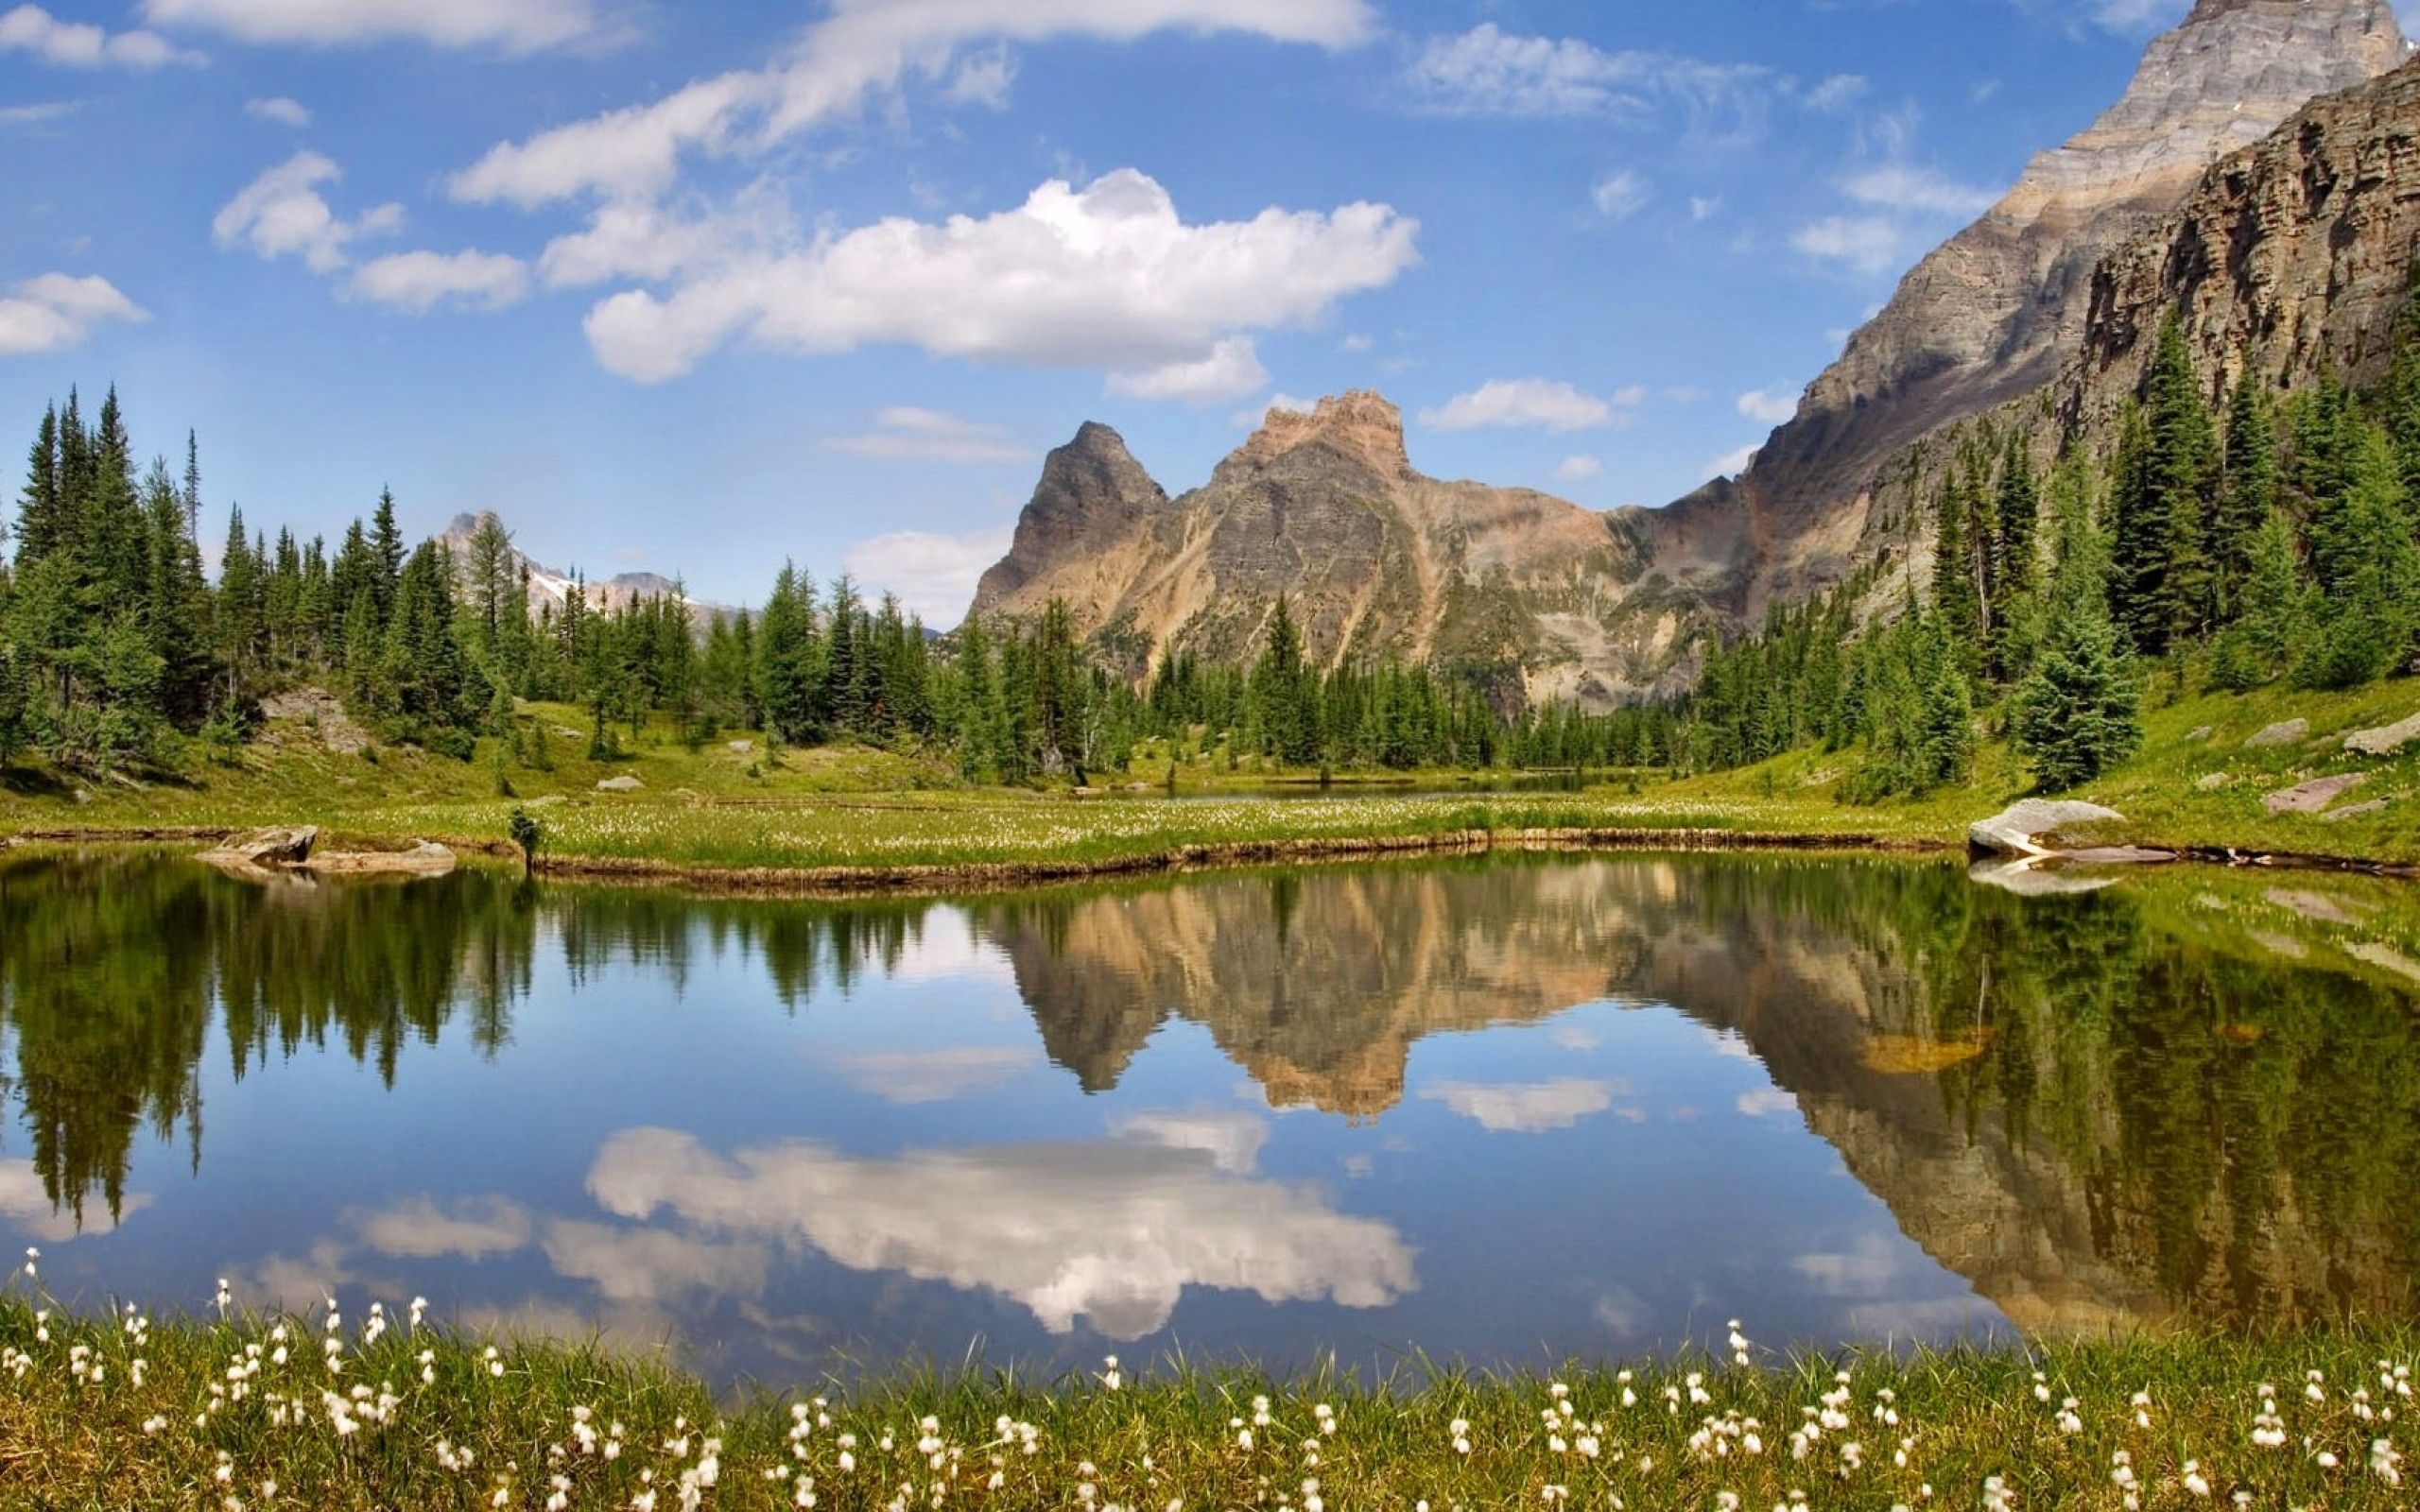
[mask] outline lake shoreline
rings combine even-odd
[[[1680,826],[1542,826],[1316,835],[1184,844],[1119,854],[964,863],[845,864],[805,867],[702,862],[648,855],[539,854],[533,870],[551,880],[662,886],[728,896],[844,898],[974,893],[1102,880],[1405,858],[1514,853],[1721,853],[1864,854],[1935,857],[1965,852],[1962,845],[1938,837],[1856,831],[1765,831]],[[2259,850],[2209,843],[2167,845],[2153,839],[2143,843],[2196,865],[2420,880],[2420,865],[2349,854]],[[245,832],[243,826],[31,827],[0,838],[0,851],[21,845],[210,845]],[[330,837],[373,850],[427,838],[463,854],[518,863],[520,854],[509,841],[478,836],[351,831],[330,822]]]
[[[197,1486],[230,1503],[354,1509],[395,1505],[856,1507],[912,1493],[915,1503],[1000,1507],[1249,1505],[1274,1485],[1304,1505],[1770,1504],[1813,1479],[1851,1487],[1874,1503],[1970,1505],[2008,1496],[2045,1505],[2089,1486],[2139,1486],[2160,1506],[2239,1491],[2267,1504],[2403,1506],[2413,1339],[2408,1330],[2319,1330],[2240,1336],[2150,1332],[2016,1347],[1773,1352],[1735,1334],[1725,1351],[1572,1362],[1558,1369],[1480,1374],[1424,1361],[1377,1381],[1330,1369],[1276,1379],[1251,1367],[1131,1360],[1046,1379],[980,1369],[895,1371],[848,1385],[821,1379],[724,1403],[677,1363],[590,1341],[521,1343],[421,1325],[417,1314],[99,1318],[46,1310],[23,1294],[0,1297],[0,1474],[38,1505],[192,1505]],[[2256,1411],[2276,1418],[2279,1449],[2246,1428]]]

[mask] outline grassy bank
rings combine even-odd
[[[931,759],[858,748],[778,751],[721,740],[690,751],[655,730],[619,761],[589,762],[570,741],[547,769],[513,768],[510,797],[498,795],[494,769],[406,750],[337,754],[306,727],[284,724],[227,764],[190,761],[140,782],[79,784],[21,770],[0,788],[0,833],[122,833],[318,821],[337,843],[393,844],[422,836],[470,846],[499,846],[512,807],[529,803],[546,829],[546,852],[559,869],[665,877],[745,871],[762,885],[894,885],[1049,878],[1097,869],[1280,860],[1359,851],[1512,843],[1700,843],[1717,837],[1859,845],[1955,846],[1968,823],[2029,791],[2026,773],[2004,743],[1986,742],[1971,783],[1923,798],[1858,807],[1839,797],[1855,754],[1798,750],[1754,768],[1676,782],[1620,780],[1575,793],[1487,789],[1461,774],[1422,774],[1429,794],[1382,788],[1276,799],[1227,791],[1242,777],[1205,765],[1179,771],[1180,802],[1165,802],[1164,766],[1130,779],[1138,791],[1103,794],[969,788]],[[2277,691],[2176,700],[2148,713],[2143,751],[2083,793],[2127,815],[2119,838],[2158,845],[2420,865],[2420,745],[2385,759],[2344,751],[2342,734],[2396,721],[2420,709],[2420,689],[2407,679],[2341,696]],[[2261,795],[2317,775],[2360,774],[2337,810],[2383,799],[2383,807],[2344,816],[2267,813]],[[2266,726],[2293,717],[2309,723],[2308,737],[2256,749],[2244,743]],[[601,780],[636,778],[634,791],[599,792]]]
[[[1037,1383],[992,1374],[910,1377],[809,1397],[762,1396],[725,1411],[699,1383],[661,1365],[571,1345],[491,1346],[386,1315],[193,1322],[78,1318],[0,1300],[0,1501],[46,1507],[1293,1507],[1776,1506],[1796,1500],[1853,1506],[2408,1506],[2412,1337],[2354,1332],[2251,1341],[2158,1337],[2016,1351],[1779,1358],[1752,1346],[1718,1358],[1501,1376],[1409,1370],[1387,1383],[1334,1376],[1274,1383],[1250,1374],[1157,1368]]]

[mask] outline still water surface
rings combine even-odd
[[[199,1308],[222,1274],[253,1304],[425,1297],[454,1319],[666,1344],[715,1380],[799,1380],[850,1361],[1012,1359],[1051,1366],[1185,1349],[1286,1365],[1402,1353],[1519,1363],[1717,1338],[1735,1314],[1768,1344],[2077,1332],[2131,1320],[2420,1316],[2420,907],[2409,887],[2169,869],[2081,896],[2014,898],[1943,865],[1739,857],[1527,858],[1246,873],[949,902],[773,902],[521,884],[485,869],[407,885],[251,885],[175,858],[112,852],[0,857],[0,1239],[43,1246],[44,1281],[65,1298]]]

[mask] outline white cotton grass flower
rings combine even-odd
[[[2369,1456],[2369,1469],[2372,1474],[2391,1487],[2400,1486],[2403,1479],[2401,1469],[2403,1457],[2388,1438],[2380,1437],[2372,1442]]]
[[[2211,1493],[2211,1486],[2206,1476],[2203,1474],[2198,1461],[2187,1459],[2181,1468],[2181,1484],[2189,1494],[2197,1498],[2207,1498]]]
[[[1100,1378],[1106,1390],[1115,1392],[1121,1389],[1122,1380],[1118,1358],[1115,1353],[1104,1356],[1104,1368]]]

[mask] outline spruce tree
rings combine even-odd
[[[2223,455],[2223,478],[2209,534],[2215,615],[2223,624],[2238,615],[2246,584],[2252,574],[2255,541],[2278,501],[2279,471],[2274,424],[2268,397],[2249,373],[2237,384],[2230,403]]]

